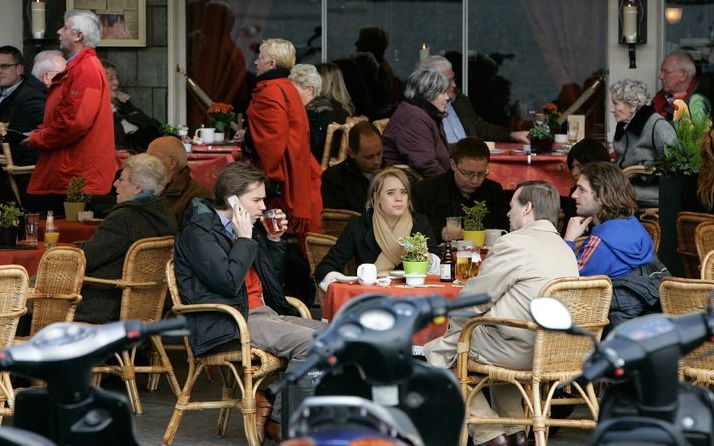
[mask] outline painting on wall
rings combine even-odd
[[[98,46],[103,47],[146,47],[146,0],[67,0],[67,10],[74,9],[92,10],[102,23],[102,36]]]

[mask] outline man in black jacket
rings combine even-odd
[[[283,269],[286,245],[281,236],[287,228],[287,217],[278,209],[279,233],[268,234],[262,224],[256,224],[265,210],[265,175],[248,164],[234,163],[225,167],[218,175],[214,188],[215,202],[196,197],[186,211],[183,226],[175,241],[175,270],[182,297],[186,304],[220,303],[233,307],[246,317],[252,346],[269,352],[288,361],[287,370],[293,369],[305,359],[315,331],[325,325],[321,322],[297,317],[297,310],[287,302],[283,293]],[[192,313],[187,316],[191,333],[190,340],[194,354],[201,355],[216,349],[239,348],[237,327],[233,319],[224,312]],[[262,428],[269,413],[259,408],[257,419],[260,437],[263,433]],[[272,418],[277,425],[280,418],[280,395],[275,402]],[[239,200],[233,209],[226,201],[232,194]]]
[[[8,122],[10,131],[6,139],[10,145],[14,164],[19,165],[34,165],[37,159],[37,150],[26,147],[22,147],[18,144],[26,137],[22,133],[33,130],[42,123],[47,91],[46,87],[38,80],[32,76],[24,76],[23,57],[21,53],[17,48],[10,46],[1,46],[0,51],[0,122]],[[16,176],[22,199],[26,190],[30,175]],[[3,190],[9,191],[10,187],[4,187]],[[13,197],[4,197],[8,199]]]
[[[451,157],[451,168],[446,172],[415,184],[413,202],[416,211],[427,216],[430,221],[435,235],[442,241],[447,239],[446,218],[463,216],[462,204],[471,207],[475,201],[485,201],[489,212],[483,221],[486,229],[508,229],[509,225],[507,216],[508,204],[501,185],[497,182],[487,178],[490,153],[485,143],[473,137],[467,137],[452,146]]]
[[[363,213],[365,210],[367,198],[367,190],[372,177],[382,168],[382,158],[383,146],[380,133],[372,123],[365,121],[357,124],[350,130],[348,140],[348,158],[342,162],[325,170],[322,175],[322,183],[321,190],[323,201],[323,207],[327,209],[345,209]]]

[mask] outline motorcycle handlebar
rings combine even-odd
[[[141,330],[141,334],[146,337],[160,334],[171,331],[186,329],[186,319],[183,315],[178,317],[167,319],[145,324]]]
[[[589,364],[584,367],[582,375],[583,378],[590,382],[601,378],[605,375],[612,369],[612,365],[609,360],[604,358],[600,358]]]
[[[446,308],[448,312],[461,308],[468,307],[485,304],[491,301],[491,296],[486,293],[482,293],[474,295],[460,297],[456,299],[446,301]]]

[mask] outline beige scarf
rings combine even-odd
[[[372,220],[374,235],[381,252],[375,262],[378,273],[393,270],[395,266],[402,263],[403,248],[399,243],[399,238],[409,236],[411,232],[413,224],[411,213],[406,211],[399,219],[393,228],[389,226],[378,204],[374,209]]]

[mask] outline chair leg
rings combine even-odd
[[[232,376],[224,367],[220,367],[219,372],[223,385],[221,392],[221,400],[226,401],[232,399],[235,394]],[[217,435],[223,437],[225,436],[230,416],[231,408],[225,407],[220,409],[217,425]]]
[[[156,372],[154,373],[150,373],[148,378],[146,387],[148,391],[154,392],[154,391],[158,390],[158,387],[161,375],[161,372]],[[149,354],[149,366],[152,368],[159,368],[162,364],[158,352],[152,350]]]
[[[161,373],[165,373],[171,389],[175,396],[178,396],[181,390],[180,386],[175,375],[174,370],[166,352],[160,337],[154,335],[151,339],[154,346],[157,359],[164,371]],[[158,373],[150,375],[150,381],[153,377],[155,381],[151,390],[156,390],[158,387],[158,383],[161,375]]]
[[[179,395],[173,412],[162,440],[162,445],[166,446],[170,446],[175,438],[177,432],[182,418],[183,412],[186,410],[185,406],[189,403],[192,389],[197,379],[200,375],[204,367],[203,364],[199,364],[197,368],[193,362],[189,362],[189,369],[185,384]]]
[[[132,349],[131,353],[126,351],[122,352],[119,366],[120,366],[122,380],[124,380],[127,390],[128,397],[132,406],[132,408],[135,414],[142,414],[143,410],[139,396],[134,368],[135,349]]]
[[[532,388],[532,399],[531,403],[533,410],[533,428],[536,446],[546,446],[545,427],[545,418],[542,411],[541,390],[540,383],[533,383]]]

